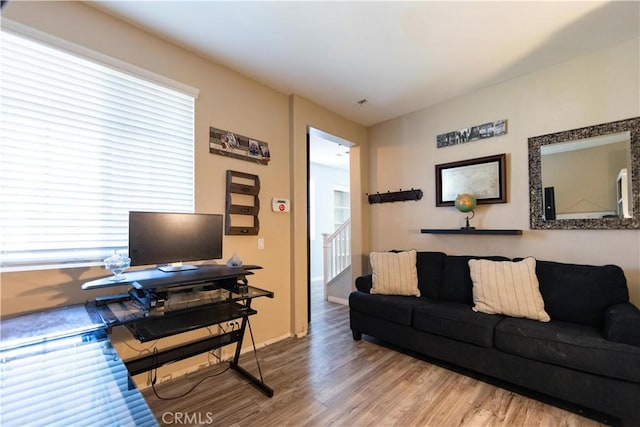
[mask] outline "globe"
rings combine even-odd
[[[477,204],[476,198],[471,194],[466,193],[462,193],[457,196],[454,203],[455,208],[464,213],[470,212],[474,210]]]

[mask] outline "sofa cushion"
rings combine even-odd
[[[473,304],[472,287],[472,282],[468,262],[471,259],[487,259],[497,261],[508,261],[509,258],[498,256],[485,257],[471,256],[454,256],[450,255],[445,258],[441,284],[438,290],[438,298],[447,301],[463,303],[470,306]]]
[[[349,305],[350,309],[402,325],[410,326],[412,322],[413,308],[425,299],[408,296],[386,295],[374,295],[358,291],[353,291],[349,297]]]
[[[604,332],[605,337],[609,340],[636,346],[640,348],[640,310],[630,303],[623,303],[614,305],[610,307],[605,311]]]
[[[357,290],[363,292],[370,293],[370,292],[372,285],[372,274],[367,274],[369,275],[365,275],[357,277],[355,281],[355,286]]]
[[[416,262],[418,278],[418,286],[422,296],[433,298],[438,298],[438,289],[441,283],[444,263],[447,256],[445,253],[439,252],[424,252],[417,252]]]
[[[571,322],[600,327],[603,325],[604,311],[611,305],[629,302],[629,295],[625,276],[621,268],[614,265],[597,266],[570,264],[538,260],[536,264],[536,272],[545,304],[545,309],[552,319]]]
[[[492,315],[474,312],[469,305],[459,303],[443,301],[429,301],[414,307],[413,324],[415,329],[424,331],[488,348],[493,347],[493,335],[495,326],[503,317],[499,315]]]
[[[640,348],[606,340],[596,327],[558,321],[543,323],[527,319],[506,318],[498,323],[495,332],[495,345],[498,350],[535,360],[554,364],[600,375],[613,377],[627,381],[640,383]]]
[[[536,260],[529,257],[517,262],[505,261],[494,261],[482,259],[469,259],[470,274],[473,284],[474,311],[490,314],[502,314],[515,317],[520,317],[547,322],[551,319],[544,309],[544,302],[540,293],[538,281],[536,277]]]
[[[370,255],[370,261],[372,268],[372,283],[371,294],[393,295],[420,296],[420,291],[418,287],[418,279],[416,263],[416,250],[412,250],[404,252],[372,252]]]

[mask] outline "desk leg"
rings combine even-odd
[[[267,386],[261,378],[258,378],[243,368],[238,365],[243,340],[248,322],[248,316],[242,316],[242,321],[240,329],[240,338],[236,345],[236,349],[234,357],[230,365],[230,367],[248,380],[268,397],[272,397],[274,393],[273,389]],[[246,304],[246,308],[250,308],[251,300],[248,300]],[[255,353],[255,346],[254,351]]]

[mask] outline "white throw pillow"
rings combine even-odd
[[[418,282],[416,262],[416,250],[395,253],[391,252],[372,252],[370,255],[370,261],[372,268],[372,285],[371,294],[399,295],[414,296],[420,296],[420,292],[418,288]]]
[[[536,274],[536,260],[530,257],[517,262],[505,261],[495,261],[480,259],[473,259],[469,260],[470,273],[473,284],[474,311],[490,314],[503,314],[509,316],[527,318],[544,322],[550,321],[550,317],[544,309],[544,302],[539,289],[539,284]]]

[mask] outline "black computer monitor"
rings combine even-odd
[[[129,254],[132,266],[165,264],[159,268],[164,271],[177,271],[197,268],[197,266],[181,264],[186,261],[198,261],[222,258],[223,226],[222,214],[175,213],[165,212],[146,212],[130,211],[129,216]]]

